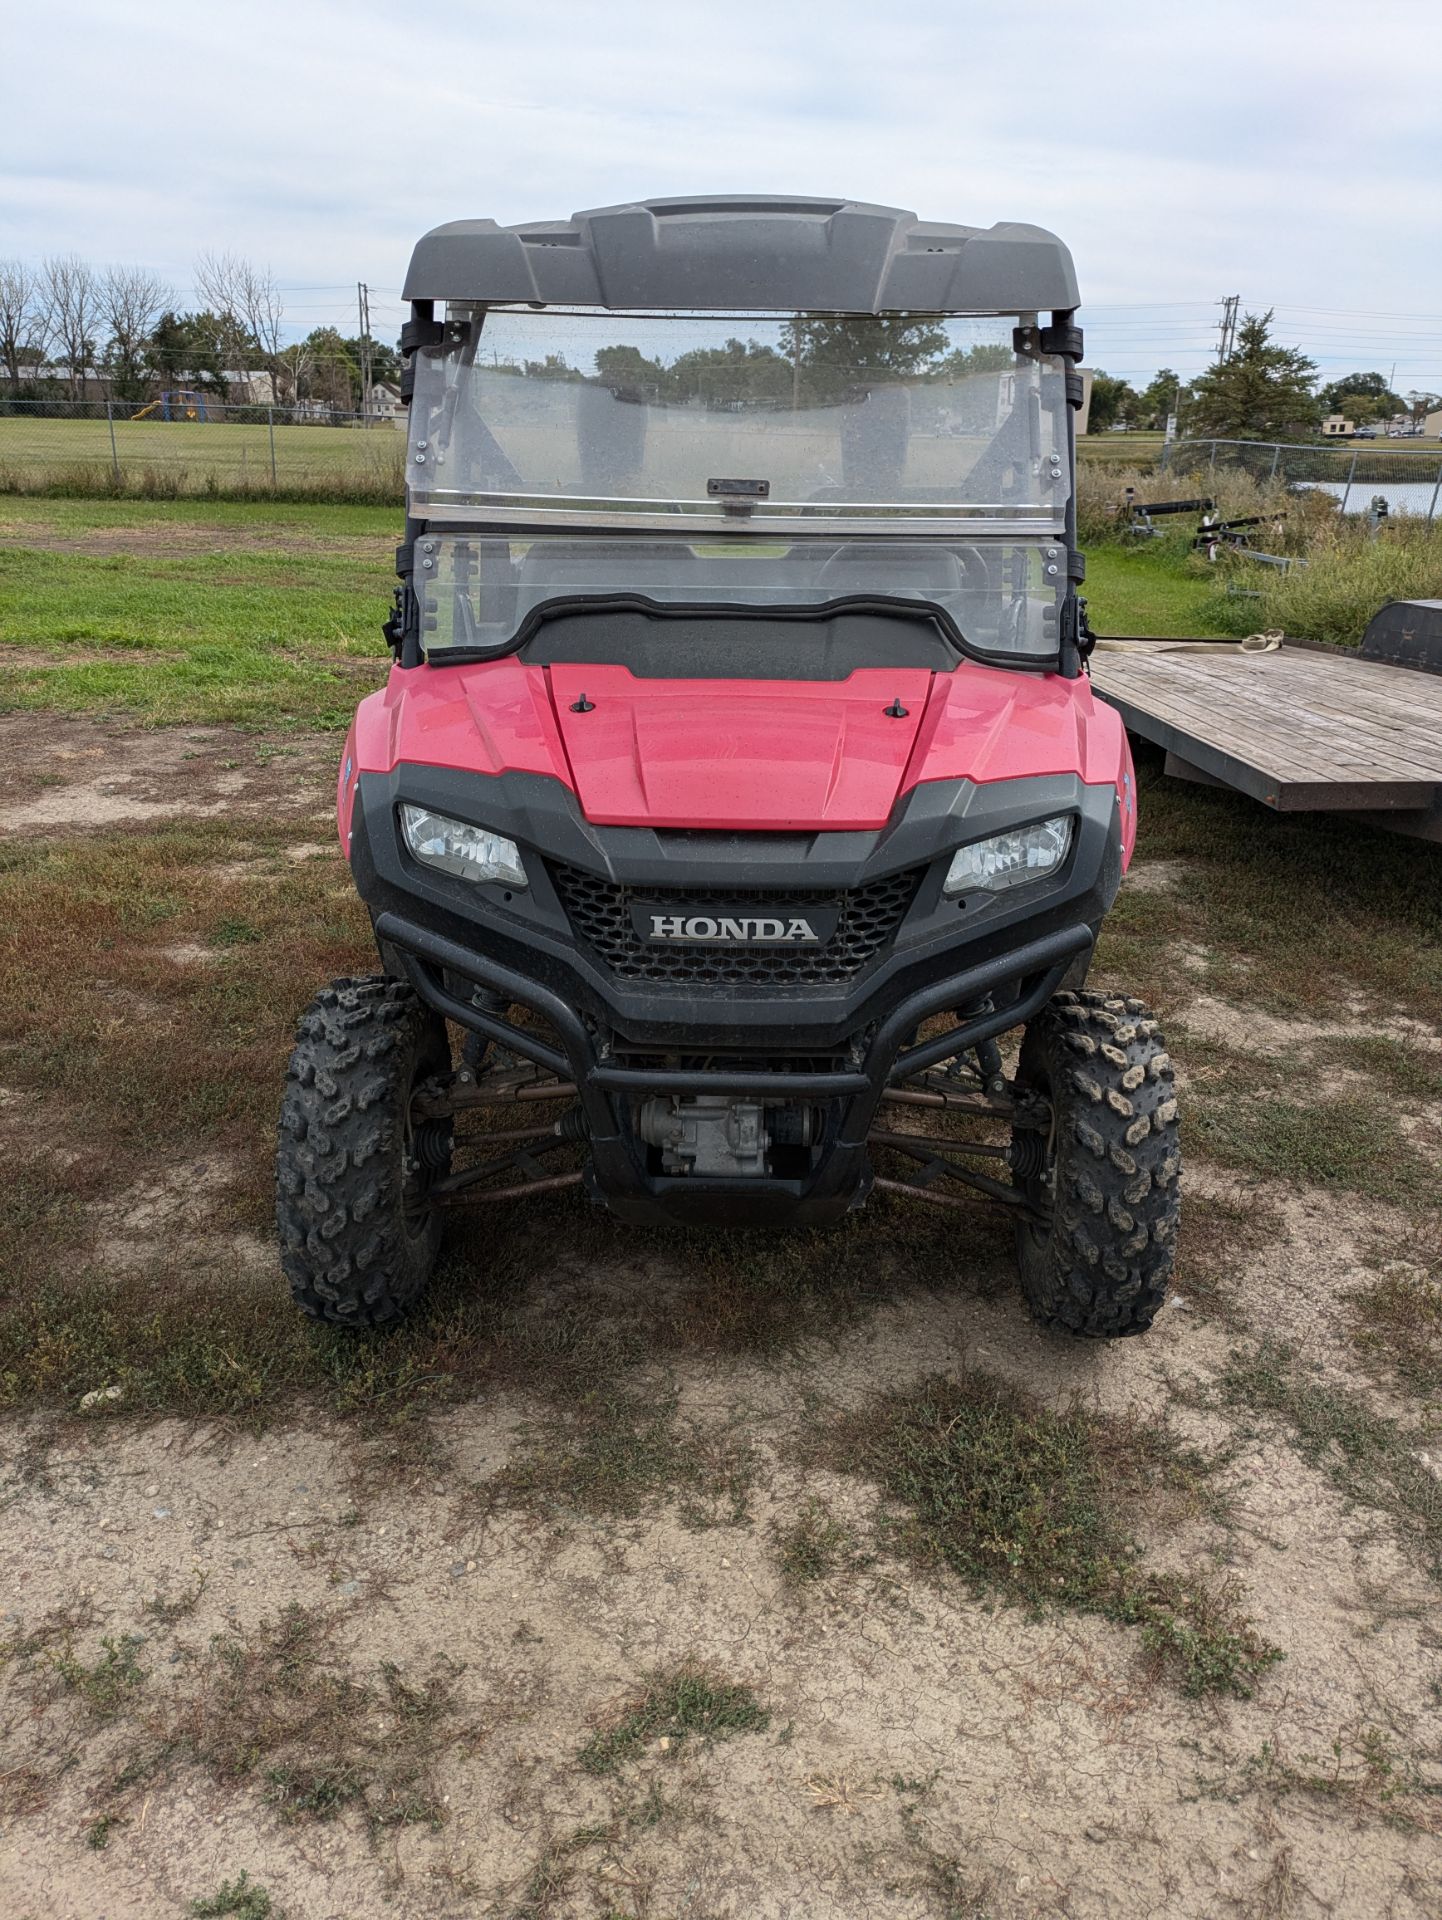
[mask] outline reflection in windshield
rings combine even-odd
[[[503,498],[640,502],[724,514],[724,481],[742,482],[768,512],[840,505],[1037,512],[1059,520],[1065,497],[1064,379],[1058,363],[1015,355],[1009,320],[906,315],[661,315],[506,309],[448,322],[444,344],[418,355],[408,478],[416,501]]]
[[[879,539],[778,541],[738,538],[649,537],[640,532],[623,538],[542,536],[525,540],[430,533],[421,540],[417,581],[426,651],[433,660],[451,651],[481,652],[504,648],[539,610],[558,601],[637,598],[663,606],[743,608],[758,612],[789,612],[855,599],[915,601],[939,611],[968,646],[985,654],[1036,659],[1056,654],[1058,575],[1046,573],[1059,549],[1044,542]]]

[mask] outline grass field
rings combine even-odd
[[[0,1216],[0,1911],[24,1920],[413,1915],[418,1920],[740,1920],[1116,1920],[1351,1913],[1434,1920],[1442,1796],[1442,1263],[1442,851],[1164,779],[1156,754],[1139,756],[1140,855],[1104,931],[1098,978],[1153,1002],[1178,1066],[1187,1171],[1175,1298],[1147,1338],[1106,1346],[1044,1336],[1021,1311],[1008,1221],[878,1197],[837,1229],[791,1237],[627,1229],[570,1192],[458,1217],[426,1303],[393,1333],[344,1337],[296,1314],[277,1270],[272,1217],[274,1116],[296,1015],[320,981],[375,965],[369,927],[334,841],[335,727],[386,664],[378,637],[397,529],[391,509],[8,499],[0,511]],[[1194,631],[1212,590],[1177,554],[1100,549],[1090,564],[1093,616],[1115,631]]]
[[[285,491],[324,493],[328,489],[380,499],[400,499],[404,468],[404,429],[388,424],[365,428],[234,422],[115,421],[113,432],[102,411],[98,419],[70,419],[31,415],[0,415],[0,490],[106,493],[118,484],[121,490],[160,496]]]
[[[383,677],[387,656],[378,630],[390,602],[399,513],[382,507],[264,503],[44,500],[0,496],[0,648],[5,649],[0,710],[30,707],[133,714],[153,720],[312,727],[344,727],[360,693]],[[1109,630],[1173,635],[1197,631],[1211,589],[1173,559],[1111,548],[1093,556],[1088,588],[1094,621]]]
[[[113,491],[157,496],[265,493],[326,494],[400,502],[404,467],[404,426],[387,424],[369,428],[233,422],[115,421],[113,432],[102,411],[95,420],[0,414],[0,491],[106,494]],[[1084,438],[1079,448],[1083,460],[1111,464],[1148,463],[1161,448],[1162,435],[1137,433]]]

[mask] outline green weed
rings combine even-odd
[[[852,1529],[836,1519],[821,1502],[813,1498],[807,1501],[798,1517],[792,1523],[776,1526],[773,1535],[778,1566],[784,1583],[794,1590],[800,1590],[863,1562]]]
[[[1346,1297],[1352,1320],[1352,1337],[1359,1350],[1369,1359],[1401,1380],[1409,1389],[1429,1399],[1442,1398],[1442,1269],[1432,1275],[1416,1270],[1391,1270]]]
[[[1371,1409],[1360,1397],[1333,1386],[1296,1364],[1278,1343],[1267,1341],[1233,1352],[1219,1382],[1220,1397],[1231,1407],[1280,1421],[1303,1457],[1324,1472],[1346,1497],[1389,1514],[1436,1578],[1442,1579],[1442,1482],[1416,1454],[1416,1440],[1395,1421]]]
[[[1342,1188],[1399,1204],[1430,1204],[1438,1194],[1436,1171],[1408,1141],[1395,1121],[1372,1100],[1353,1094],[1308,1101],[1271,1092],[1260,1096],[1231,1089],[1212,1096],[1199,1092],[1188,1102],[1189,1135],[1195,1145],[1222,1164],[1290,1183]]]
[[[652,1744],[663,1739],[678,1748],[692,1737],[712,1743],[742,1733],[760,1733],[770,1725],[770,1716],[749,1686],[728,1680],[690,1662],[671,1671],[654,1675],[643,1692],[626,1705],[610,1723],[597,1728],[582,1747],[578,1757],[583,1770],[594,1775],[612,1775]]]
[[[1207,1483],[1214,1463],[1181,1447],[1166,1433],[1081,1410],[1054,1413],[998,1380],[972,1373],[958,1382],[938,1377],[839,1419],[819,1444],[830,1464],[876,1479],[910,1514],[890,1529],[891,1544],[923,1567],[955,1573],[977,1592],[997,1593],[1038,1613],[1069,1607],[1140,1627],[1146,1648],[1188,1694],[1223,1692],[1245,1697],[1281,1652],[1260,1638],[1242,1611],[1237,1590],[1201,1574],[1188,1579],[1145,1572],[1127,1520],[1148,1505],[1200,1512],[1216,1505]]]
[[[118,1638],[104,1637],[100,1656],[90,1664],[81,1661],[67,1648],[51,1656],[52,1669],[64,1687],[79,1698],[100,1719],[111,1720],[127,1708],[147,1677],[136,1656],[142,1641],[138,1636],[125,1635]]]
[[[216,1894],[192,1900],[190,1910],[197,1920],[219,1920],[219,1916],[232,1916],[237,1920],[279,1920],[270,1895],[264,1887],[250,1880],[248,1871],[243,1870],[234,1882],[223,1881]]]

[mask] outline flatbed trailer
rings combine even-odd
[[[1291,640],[1272,652],[1249,652],[1214,641],[1109,640],[1092,657],[1094,690],[1118,711],[1129,731],[1165,749],[1167,773],[1238,790],[1281,812],[1331,811],[1442,843],[1442,673]]]

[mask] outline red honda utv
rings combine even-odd
[[[1119,717],[1092,695],[1074,504],[1079,296],[1068,249],[1032,225],[966,228],[860,202],[725,197],[647,201],[519,227],[458,221],[421,239],[406,279],[407,499],[388,686],[360,703],[339,770],[339,838],[374,924],[380,971],[325,988],[302,1018],[279,1123],[278,1205],[283,1267],[305,1312],[352,1327],[384,1323],[414,1303],[434,1267],[448,1210],[574,1187],[627,1222],[781,1226],[838,1222],[879,1188],[932,1205],[996,1204],[1013,1215],[1024,1297],[1043,1324],[1094,1337],[1143,1332],[1163,1302],[1178,1219],[1177,1103],[1162,1037],[1140,1001],[1084,987],[1094,941],[1133,851],[1133,764]]]

